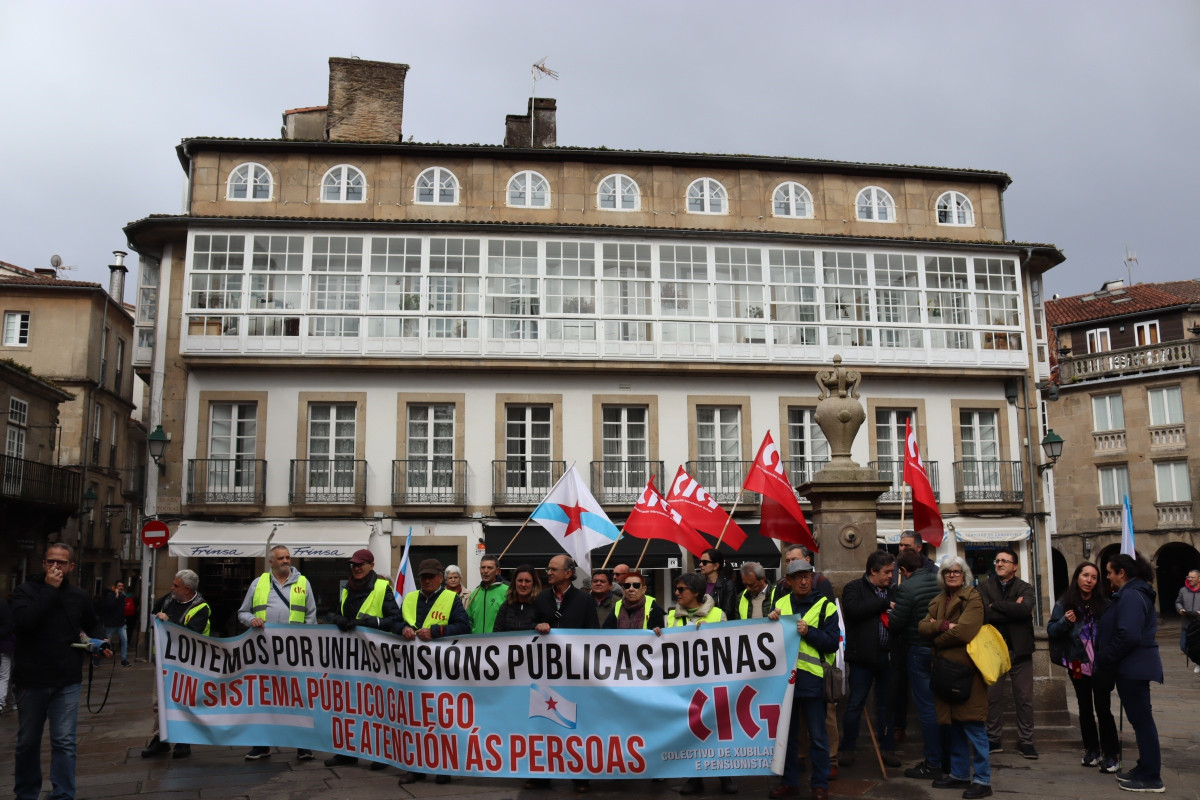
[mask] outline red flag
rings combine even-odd
[[[711,546],[660,494],[651,479],[626,521],[624,528],[625,532],[638,538],[649,539],[662,539],[674,542],[682,546],[696,557],[700,557]]]
[[[927,472],[922,461],[910,418],[906,423],[906,443],[903,474],[903,481],[912,487],[912,518],[915,531],[920,534],[923,540],[932,544],[936,547],[941,545],[944,534],[944,526]]]
[[[804,545],[815,553],[819,549],[812,535],[793,489],[787,477],[782,459],[769,431],[768,431],[748,472],[743,486],[743,490],[759,492],[763,495],[761,532],[767,536]],[[791,519],[791,526],[786,523],[787,517]]]
[[[724,535],[721,541],[736,551],[746,542],[747,534],[721,507],[694,478],[693,479],[681,465],[665,499],[696,530],[718,537]]]

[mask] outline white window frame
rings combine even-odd
[[[413,204],[422,205],[458,205],[460,198],[460,184],[455,174],[447,168],[435,165],[424,170],[418,175],[414,185]],[[420,196],[423,189],[432,191],[433,200],[421,200]],[[452,199],[448,200],[441,199],[442,193],[448,189],[452,192]]]
[[[1111,334],[1109,328],[1098,328],[1086,331],[1086,338],[1089,354],[1107,352],[1111,350]]]
[[[29,332],[31,317],[31,311],[6,311],[4,317],[3,346],[22,347],[28,346],[29,340]]]
[[[1186,460],[1159,461],[1154,464],[1156,487],[1157,503],[1190,503],[1192,499],[1188,464]]]
[[[855,201],[856,219],[863,221],[883,223],[892,223],[896,221],[895,203],[889,192],[878,186],[868,186],[859,191]]]
[[[457,408],[455,403],[415,402],[408,404],[406,412],[406,490],[423,497],[432,491],[454,489],[455,470],[454,466],[456,438]]]
[[[273,177],[269,169],[265,166],[256,162],[246,162],[237,166],[231,171],[227,180],[227,189],[226,200],[240,202],[268,202],[272,200],[274,184]],[[247,196],[243,197],[234,196],[235,186],[245,187]],[[266,188],[267,197],[254,197],[257,189],[263,186]]]
[[[366,203],[368,186],[364,173],[358,168],[349,164],[339,164],[330,168],[324,175],[321,182],[320,195],[321,202],[328,203]],[[350,189],[356,186],[361,192],[361,199],[349,199]],[[327,189],[337,189],[338,197],[332,198],[327,196]]]
[[[549,488],[553,485],[554,421],[554,409],[552,405],[541,403],[526,404],[510,404],[505,406],[505,489]]]
[[[640,189],[636,181],[626,174],[614,173],[603,178],[598,184],[596,201],[598,210],[607,211],[635,212],[640,210]],[[613,205],[609,206],[604,205],[606,198],[611,198]],[[630,199],[632,204],[628,207],[624,206],[626,199]]]
[[[1104,507],[1113,507],[1121,505],[1123,497],[1130,493],[1128,466],[1125,463],[1097,468],[1099,496],[1099,506]]]
[[[335,490],[347,498],[339,502],[348,502],[358,490],[357,481],[357,404],[340,402],[309,403],[306,433],[308,449],[307,480],[307,502],[325,502],[321,495]],[[313,413],[319,409],[329,417],[318,420]],[[343,445],[350,442],[350,451],[338,452],[339,443]],[[327,426],[327,432],[319,435],[313,429],[323,425]],[[327,449],[318,455],[313,456],[318,444]],[[333,462],[321,467],[318,462]],[[348,411],[349,417],[343,414]]]
[[[1151,320],[1147,321],[1134,323],[1135,341],[1135,346],[1139,347],[1150,346],[1157,344],[1161,341],[1159,324],[1157,320]]]
[[[1182,391],[1180,386],[1167,386],[1147,389],[1147,398],[1149,409],[1150,426],[1183,425],[1184,419],[1182,397]],[[1171,398],[1175,398],[1175,402],[1171,402]]]
[[[728,213],[728,194],[726,189],[720,181],[710,177],[702,177],[695,180],[688,186],[685,196],[685,207],[688,214],[695,214],[724,215]],[[699,208],[692,208],[694,202],[698,203]]]
[[[1094,395],[1092,399],[1094,431],[1107,431],[1124,430],[1125,426],[1123,408],[1123,399],[1121,393],[1112,393],[1101,395]]]
[[[773,216],[781,218],[804,219],[812,219],[814,215],[814,206],[811,192],[799,182],[787,181],[778,185],[775,189],[772,196],[772,208]],[[784,213],[780,213],[781,204],[784,209]]]
[[[529,170],[524,170],[515,174],[509,179],[506,189],[506,203],[509,207],[520,208],[550,208],[552,203],[551,185],[546,177],[537,171]],[[540,203],[535,203],[535,195],[538,191],[544,193],[544,201]],[[514,202],[514,193],[519,193],[523,199],[519,202]],[[536,185],[540,180],[541,188]]]
[[[973,203],[963,193],[955,191],[947,191],[937,198],[935,212],[937,224],[943,226],[966,227],[974,227]]]

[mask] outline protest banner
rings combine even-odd
[[[530,632],[479,635],[423,642],[364,628],[345,633],[326,625],[270,625],[227,639],[205,637],[171,623],[155,621],[160,724],[164,740],[226,746],[276,746],[339,753],[420,771],[463,776],[645,778],[781,773],[791,694],[791,677],[799,642],[794,619],[748,620],[665,631],[556,631],[543,637]]]

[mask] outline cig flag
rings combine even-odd
[[[709,543],[700,535],[672,505],[662,498],[651,478],[625,523],[624,529],[626,533],[641,539],[662,539],[674,542],[682,546],[689,552],[698,558],[710,547]]]
[[[1132,517],[1131,504],[1128,495],[1123,495],[1122,512],[1122,520],[1121,553],[1129,555],[1136,559],[1134,531]]]
[[[669,490],[666,500],[695,530],[720,538],[723,532],[723,542],[736,551],[745,543],[747,536],[745,532],[681,465]]]
[[[410,560],[410,552],[413,529],[410,525],[394,583],[394,590],[397,603],[402,603],[405,592],[415,585],[412,579],[412,572]]]
[[[783,461],[771,435],[768,431],[748,472],[743,486],[744,490],[758,492],[763,495],[760,531],[765,536],[803,545],[814,552],[819,550],[806,521],[794,491],[787,477]]]
[[[906,422],[906,442],[903,471],[903,481],[912,488],[912,518],[914,529],[924,541],[940,547],[944,534],[944,526],[926,469],[921,458],[915,432],[909,418]]]
[[[531,515],[532,519],[544,527],[574,560],[582,572],[590,574],[590,563],[589,554],[592,549],[606,544],[610,545],[619,538],[619,530],[610,520],[584,483],[573,464],[558,481]]]

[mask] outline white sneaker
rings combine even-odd
[[[1196,665],[1198,666],[1195,666],[1193,672],[1196,674],[1200,675],[1200,665]]]

